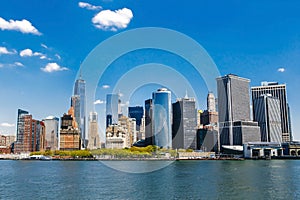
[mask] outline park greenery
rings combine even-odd
[[[182,149],[176,150],[170,149],[160,148],[154,145],[150,145],[146,147],[136,147],[134,146],[129,148],[119,149],[109,149],[105,148],[93,150],[76,150],[70,151],[56,150],[52,151],[48,150],[44,151],[33,152],[29,155],[39,155],[50,156],[60,158],[70,157],[71,158],[83,158],[104,157],[108,156],[114,158],[161,158],[167,155],[168,154],[172,157],[176,157],[178,151],[179,152],[190,152],[194,150],[188,149],[186,150]]]

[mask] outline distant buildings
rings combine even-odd
[[[45,125],[45,149],[48,150],[58,150],[59,146],[58,141],[59,143],[59,118],[52,116],[50,116],[45,119],[42,120]]]
[[[60,150],[80,150],[81,148],[81,144],[80,131],[75,117],[74,116],[74,109],[75,108],[71,107],[68,112],[68,114],[64,114],[61,118],[60,138]]]
[[[106,99],[106,127],[113,124],[118,124],[119,112],[119,95],[117,94],[107,94]]]
[[[250,79],[241,78],[235,75],[230,74],[225,76],[217,78],[218,103],[219,121],[220,145],[237,145],[241,145],[247,142],[256,142],[260,141],[260,130],[257,123],[250,121],[250,108],[249,85]]]
[[[128,107],[128,117],[131,118],[135,118],[136,120],[136,126],[137,136],[138,140],[144,139],[145,136],[143,135],[145,134],[144,131],[144,110],[142,106],[137,106],[133,107]]]
[[[251,89],[252,93],[252,100],[254,105],[254,100],[258,98],[263,94],[269,94],[279,99],[280,105],[281,126],[282,132],[282,140],[283,142],[287,142],[292,141],[292,134],[290,122],[290,117],[289,108],[287,100],[286,84],[279,84],[276,82],[262,82],[261,86],[252,87]],[[254,109],[253,112],[255,112]]]
[[[126,148],[124,147],[130,148],[136,140],[136,122],[134,118],[129,118],[125,116],[122,116],[119,120],[118,124],[113,124],[108,126],[106,130],[106,143],[105,147],[107,148],[114,149],[119,149]]]
[[[73,97],[72,100],[72,106],[74,109],[74,117],[78,118],[78,115],[80,115],[80,118],[76,120],[80,129],[80,133],[82,149],[87,147],[86,135],[86,103],[85,84],[86,86],[85,80],[82,79],[81,74],[79,78],[79,79],[76,80],[74,90],[74,98],[76,98],[75,102],[73,102]],[[79,106],[78,103],[78,99],[79,101]],[[80,114],[77,113],[80,112]],[[79,95],[79,99],[78,97]]]
[[[272,97],[272,95],[271,95],[264,94],[259,97],[253,99],[253,109],[254,121],[257,121],[260,127],[261,135],[261,141],[264,142],[274,142],[281,143],[282,141],[282,136],[280,108],[280,101],[277,97]]]
[[[162,88],[157,90],[157,91],[152,93],[152,128],[154,139],[154,144],[160,147],[167,148],[172,148],[172,139],[171,118],[171,92],[169,91],[165,88]]]
[[[29,112],[19,109],[18,108],[17,129],[17,140],[14,146],[14,153],[30,152],[37,151],[41,151],[45,149],[45,126],[43,122],[38,120],[33,119]]]
[[[96,149],[100,148],[100,141],[98,129],[98,116],[97,112],[90,112],[89,121],[89,136],[88,149]]]
[[[177,102],[172,104],[173,111],[173,115],[172,136],[173,140],[172,148],[177,149],[196,149],[196,132],[197,122],[196,118],[197,116],[197,112],[195,103],[195,99],[186,97],[185,98],[177,99]]]

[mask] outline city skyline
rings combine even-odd
[[[8,25],[1,27],[0,56],[0,77],[1,83],[0,92],[4,95],[0,102],[3,107],[0,117],[0,133],[14,135],[16,134],[16,112],[18,108],[30,111],[36,119],[43,119],[49,116],[60,117],[69,107],[72,90],[80,64],[91,50],[102,41],[120,32],[140,27],[153,26],[170,28],[188,35],[193,38],[205,48],[214,60],[222,75],[232,73],[251,79],[251,86],[259,86],[261,81],[275,81],[281,83],[286,83],[292,121],[294,140],[300,139],[299,128],[298,124],[300,107],[297,102],[299,95],[296,91],[299,87],[299,81],[297,77],[299,73],[297,56],[300,51],[298,18],[300,14],[296,10],[300,2],[284,3],[277,1],[270,3],[262,3],[258,1],[242,5],[233,1],[219,4],[217,9],[213,2],[201,1],[188,4],[181,2],[172,2],[172,8],[164,13],[160,11],[169,6],[170,1],[152,1],[142,3],[133,1],[122,2],[110,1],[87,1],[92,5],[89,10],[79,5],[79,1],[70,2],[46,1],[42,4],[38,3],[11,1],[3,1],[0,9],[1,19],[8,23],[12,20],[26,20],[31,23],[30,29],[19,28]],[[156,56],[154,60],[161,63],[165,60],[176,67],[185,66],[179,59],[173,62],[167,59],[173,56],[164,54],[157,56],[161,52],[138,52],[130,57],[116,62],[115,66],[121,63],[129,67],[137,62],[142,58],[148,61]],[[116,26],[102,27],[96,17],[102,10],[116,11],[121,10],[128,14],[129,18],[123,29]],[[105,97],[98,93],[112,93],[110,86],[113,81],[109,74],[105,80],[99,84],[95,108],[98,113],[103,113]],[[199,86],[199,92],[203,98],[200,103],[204,109],[207,90],[204,84]],[[132,102],[131,106],[142,105],[145,98],[141,95]],[[111,68],[108,73],[117,73],[116,68]],[[185,90],[177,96],[184,96]],[[179,13],[183,14],[181,18],[176,17]],[[149,99],[152,93],[147,93]],[[152,12],[149,11],[149,7],[153,8]],[[64,14],[66,9],[69,15]],[[189,75],[193,72],[185,72]],[[219,9],[223,7],[227,9]]]

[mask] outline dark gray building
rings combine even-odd
[[[252,87],[251,89],[252,93],[252,100],[259,98],[262,94],[270,94],[274,97],[276,97],[279,99],[280,103],[281,127],[282,131],[282,141],[284,142],[288,142],[292,140],[292,134],[290,122],[289,107],[288,108],[287,98],[286,85],[284,84],[279,84],[276,82],[262,82],[261,86]]]
[[[173,114],[172,135],[172,147],[175,149],[196,149],[197,147],[196,141],[197,113],[195,102],[196,101],[192,98],[181,98],[183,99],[178,99],[177,102],[172,104],[173,110]]]
[[[142,119],[144,114],[144,110],[142,106],[137,106],[133,107],[128,107],[128,117],[131,118],[135,118],[136,120],[136,131],[140,131],[140,127],[142,123]]]
[[[218,131],[214,129],[215,128],[211,126],[207,126],[205,127],[197,130],[197,149],[206,152],[218,152]]]
[[[255,99],[253,99],[253,111],[254,121],[257,121],[260,127],[261,135],[261,141],[264,142],[274,142],[281,143],[282,141],[281,117],[280,112],[280,103],[279,99],[269,94],[270,95],[265,94]]]
[[[219,121],[220,145],[241,145],[245,142],[249,142],[260,141],[260,133],[259,129],[258,124],[250,121],[250,102],[249,87],[250,79],[242,78],[232,74],[230,74],[225,76],[217,78],[218,105]]]
[[[145,101],[145,141],[146,145],[153,145],[154,143],[153,139],[152,124],[152,99],[149,99]]]

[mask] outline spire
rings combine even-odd
[[[186,89],[186,93],[184,99],[188,99],[188,93]]]

